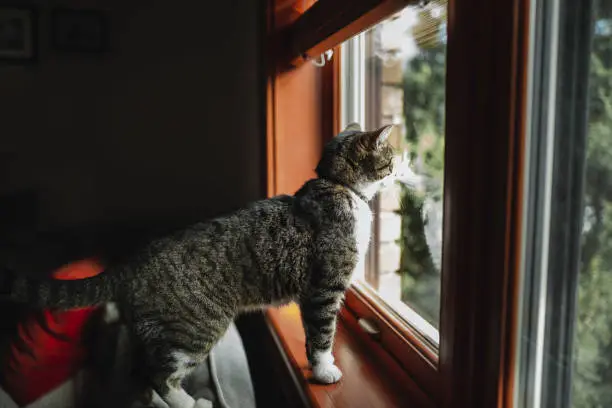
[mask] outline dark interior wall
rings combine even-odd
[[[195,215],[207,216],[231,209],[263,196],[263,150],[262,113],[264,100],[260,59],[261,43],[261,0],[193,1],[97,0],[41,1],[29,3],[37,6],[39,17],[39,61],[28,65],[0,64],[0,195],[31,189],[39,194],[41,205],[39,228],[46,229],[121,221],[136,222],[141,219],[183,217]],[[111,51],[104,55],[65,54],[53,50],[50,44],[50,12],[54,6],[106,10],[110,18]]]

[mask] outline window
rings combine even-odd
[[[353,276],[356,286],[363,291],[368,291],[421,333],[435,349],[439,342],[439,332],[443,204],[445,83],[446,23],[446,1],[434,1],[425,6],[409,6],[343,44],[341,50],[342,71],[341,76],[341,127],[356,121],[365,129],[373,129],[390,124],[395,125],[390,140],[398,156],[408,151],[414,174],[382,191],[372,202],[374,217],[372,240],[365,269]]]
[[[527,208],[522,297],[522,314],[518,388],[515,402],[517,407],[535,407],[584,408],[612,406],[612,199],[612,1],[541,1],[533,19],[542,30],[532,32],[533,57],[531,123],[529,142],[532,158],[528,165],[529,182],[526,188]]]
[[[341,335],[335,346],[338,366],[345,371],[344,383],[333,388],[309,386],[297,307],[266,312],[271,333],[301,387],[314,406],[346,406],[348,400],[359,406],[363,395],[391,395],[413,401],[419,394],[433,406],[487,408],[513,406],[519,298],[516,294],[521,270],[524,164],[527,157],[525,138],[528,70],[530,15],[538,0],[498,0],[425,1],[365,0],[319,0],[295,21],[273,32],[274,67],[268,79],[267,185],[269,194],[293,193],[313,172],[321,146],[345,124],[355,121],[368,129],[392,123],[397,125],[392,139],[399,155],[405,150],[411,153],[414,176],[382,192],[372,203],[376,217],[367,267],[356,276],[338,321]],[[269,0],[275,18],[282,18],[282,6],[299,0]],[[322,68],[311,64],[330,48],[335,52]],[[366,380],[351,370],[356,366],[375,374]]]

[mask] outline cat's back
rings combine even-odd
[[[204,251],[213,252],[217,255],[226,254],[230,257],[245,249],[275,246],[282,245],[293,239],[303,239],[303,235],[308,235],[312,230],[311,223],[295,212],[295,196],[283,195],[267,199],[256,201],[245,207],[231,214],[193,225],[172,239],[168,247],[191,247],[196,246]]]
[[[239,213],[231,220],[235,227],[243,231],[245,238],[260,241],[264,241],[267,239],[279,242],[285,242],[304,234],[308,234],[312,232],[313,226],[311,221],[300,213],[295,196],[281,195],[272,198],[255,202]]]

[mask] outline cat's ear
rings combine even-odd
[[[381,127],[373,133],[377,134],[377,139],[376,137],[377,145],[379,145],[379,147],[382,143],[386,142],[393,129],[393,125],[389,125],[382,127]]]
[[[345,132],[360,132],[362,131],[361,127],[358,123],[354,122],[347,125],[347,127],[343,130],[343,134]]]
[[[374,148],[378,148],[384,144],[388,138],[393,129],[393,125],[388,125],[380,128],[367,134],[367,137],[369,145]]]

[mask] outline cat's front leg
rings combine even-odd
[[[337,316],[339,312],[344,289],[342,285],[333,285],[329,287],[324,287],[317,290],[301,302],[301,312],[306,335],[306,348],[314,379],[322,383],[329,384],[337,382],[342,376],[340,369],[334,363],[332,349],[336,328]]]

